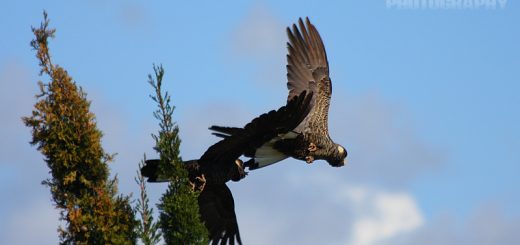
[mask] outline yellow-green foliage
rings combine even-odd
[[[32,128],[32,139],[31,144],[37,145],[38,149],[43,155],[52,176],[42,183],[50,187],[52,198],[57,208],[61,210],[61,219],[65,222],[66,228],[60,227],[59,231],[62,244],[135,244],[136,238],[134,213],[129,203],[129,198],[117,195],[117,180],[108,180],[109,172],[107,164],[113,156],[105,153],[100,144],[102,133],[96,126],[95,115],[89,111],[90,103],[82,89],[77,86],[66,70],[52,63],[48,45],[48,39],[54,37],[55,29],[48,29],[48,18],[44,12],[44,20],[39,28],[32,28],[35,38],[30,45],[36,50],[41,69],[41,74],[47,75],[51,80],[46,83],[39,81],[41,93],[31,116],[23,118],[25,125]]]

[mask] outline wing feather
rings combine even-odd
[[[256,149],[281,134],[287,133],[297,127],[310,112],[310,103],[314,94],[303,91],[300,95],[295,97],[284,106],[261,115],[253,120],[242,128],[234,128],[213,126],[209,129],[216,131],[222,135],[229,135],[209,148],[200,158],[201,168],[205,168],[203,172],[208,173],[225,171],[233,167],[235,160],[252,149]]]
[[[315,94],[311,104],[312,109],[308,116],[295,131],[301,132],[310,126],[322,129],[326,133],[328,125],[327,117],[332,90],[332,86],[329,74],[329,69],[327,57],[324,45],[320,36],[315,26],[306,17],[306,23],[300,18],[297,25],[293,23],[292,28],[287,28],[287,32],[289,40],[288,44],[287,67],[287,84],[289,92],[288,101],[303,91],[309,91]]]
[[[224,244],[234,244],[235,240],[241,245],[241,240],[235,210],[234,200],[231,192],[225,183],[221,184],[208,184],[199,195],[198,199],[200,215],[209,233],[212,244]]]

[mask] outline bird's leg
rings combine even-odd
[[[308,151],[313,152],[317,150],[317,146],[313,143],[311,142],[308,147]]]
[[[309,164],[310,164],[314,161],[314,157],[310,155],[309,155],[305,157],[306,162]]]
[[[244,164],[242,160],[238,159],[234,161],[237,166],[237,168],[238,176],[233,176],[232,179],[234,181],[238,181],[243,178],[247,175],[247,172],[244,171]]]

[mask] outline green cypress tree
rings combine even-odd
[[[137,229],[138,236],[141,241],[144,245],[151,245],[158,244],[160,240],[161,235],[159,229],[158,223],[154,222],[153,213],[153,208],[149,207],[149,201],[147,193],[145,177],[141,174],[140,170],[144,164],[146,157],[139,165],[139,169],[137,172],[137,177],[134,179],[139,186],[140,190],[140,195],[135,207],[136,211],[140,216],[140,222]]]
[[[158,107],[154,114],[155,118],[159,120],[160,131],[158,135],[152,135],[156,143],[154,149],[159,153],[161,161],[160,169],[164,175],[171,177],[167,191],[163,195],[158,206],[160,210],[160,214],[159,221],[164,240],[168,244],[208,244],[208,233],[200,218],[198,203],[198,192],[194,192],[189,184],[188,173],[184,167],[180,156],[179,147],[181,142],[178,136],[179,129],[177,125],[172,121],[172,117],[175,107],[171,106],[170,95],[166,92],[163,96],[162,87],[162,80],[164,73],[162,66],[154,66],[155,78],[149,75],[149,82],[154,89],[155,95],[150,97],[156,102]]]
[[[100,143],[102,134],[96,125],[95,115],[90,110],[90,103],[86,97],[86,93],[74,82],[65,69],[52,63],[48,44],[49,38],[54,37],[55,29],[48,29],[49,19],[44,11],[44,19],[39,28],[32,28],[35,38],[30,44],[36,51],[41,70],[40,75],[46,74],[50,79],[48,83],[38,82],[42,94],[37,95],[38,99],[31,116],[23,118],[24,124],[32,129],[32,145],[37,145],[37,149],[42,153],[50,171],[51,177],[41,183],[50,187],[53,202],[60,211],[60,219],[64,221],[66,228],[59,227],[60,244],[135,244],[137,236],[135,229],[137,224],[133,210],[130,205],[128,196],[117,195],[117,179],[109,180],[109,171],[107,163],[113,159],[113,155],[107,154],[102,148]]]

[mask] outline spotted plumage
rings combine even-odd
[[[292,28],[286,28],[289,40],[288,44],[287,67],[287,85],[289,92],[288,101],[304,91],[310,92],[314,94],[311,104],[311,111],[303,121],[293,130],[288,134],[274,138],[266,144],[259,147],[249,149],[244,156],[253,158],[245,164],[251,169],[264,167],[289,157],[299,159],[310,163],[317,159],[326,160],[330,165],[338,167],[344,165],[347,152],[344,147],[336,143],[330,138],[328,128],[328,117],[332,88],[331,80],[329,76],[329,67],[325,48],[317,30],[307,17],[305,25],[299,18],[298,27],[295,23]],[[215,135],[222,137],[233,135],[241,130],[240,128],[213,126],[209,129],[216,131]]]

